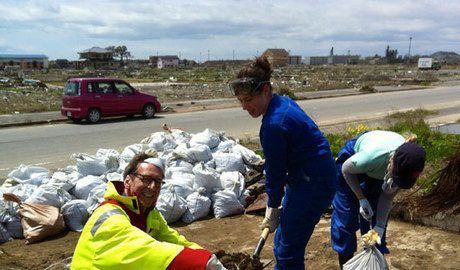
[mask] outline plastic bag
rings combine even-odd
[[[27,244],[33,243],[46,238],[46,237],[54,235],[66,229],[63,217],[60,213],[59,208],[53,206],[38,204],[26,203],[22,203],[18,196],[10,193],[3,194],[5,200],[16,202],[20,205],[19,209],[19,213],[21,216],[21,222],[25,239]]]
[[[387,263],[382,253],[374,246],[365,249],[361,252],[355,256],[343,265],[343,269],[346,270],[388,270],[389,268]]]

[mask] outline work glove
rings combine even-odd
[[[206,266],[206,270],[226,270],[226,269],[223,265],[218,259],[215,255],[216,254],[213,254],[208,261]]]
[[[359,200],[360,208],[360,213],[366,220],[370,221],[373,215],[373,211],[371,206],[369,202],[366,198],[364,198]]]
[[[269,228],[269,232],[272,233],[275,231],[279,223],[281,213],[282,209],[281,207],[277,208],[272,208],[267,206],[266,208],[265,217],[260,226],[261,231],[262,230],[266,228]]]
[[[367,233],[363,235],[361,239],[364,249],[370,248],[371,247],[376,245],[374,244],[380,244],[381,238],[378,233],[375,229],[372,229],[367,232]]]

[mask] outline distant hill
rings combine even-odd
[[[437,52],[432,54],[430,57],[434,58],[441,62],[446,63],[460,63],[460,55],[454,52],[449,52],[439,51]]]

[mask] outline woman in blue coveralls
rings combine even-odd
[[[241,103],[242,108],[254,118],[262,116],[262,122],[260,130],[260,140],[265,157],[265,188],[268,198],[265,216],[260,229],[269,228],[270,232],[276,231],[274,242],[274,254],[276,258],[276,269],[305,269],[304,262],[305,249],[315,226],[319,221],[323,210],[330,206],[334,190],[333,186],[336,176],[334,163],[328,142],[312,119],[292,100],[288,97],[273,94],[270,80],[272,68],[266,57],[257,57],[242,68],[237,75],[237,79],[230,83],[233,93]]]
[[[356,232],[359,228],[363,236],[372,227],[379,235],[381,242],[377,247],[383,254],[389,253],[385,239],[387,222],[393,198],[400,189],[410,189],[415,183],[424,166],[426,153],[424,149],[414,142],[416,137],[412,136],[406,140],[402,135],[388,131],[375,130],[361,133],[356,137],[346,142],[344,146],[339,153],[336,162],[338,175],[335,195],[333,201],[333,212],[331,222],[331,236],[333,249],[338,253],[340,268],[352,257],[357,248]]]

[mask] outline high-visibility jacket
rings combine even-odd
[[[175,230],[169,227],[164,219],[156,209],[147,210],[145,214],[139,212],[137,196],[122,196],[122,182],[109,182],[104,199],[116,201],[119,205],[112,203],[106,203],[97,208],[86,223],[76,247],[73,257],[71,269],[108,269],[112,270],[121,269],[166,269],[176,256],[186,247],[193,249],[202,249],[199,245],[188,241]],[[141,221],[144,214],[145,226],[145,232],[132,224],[132,220],[138,215]]]

